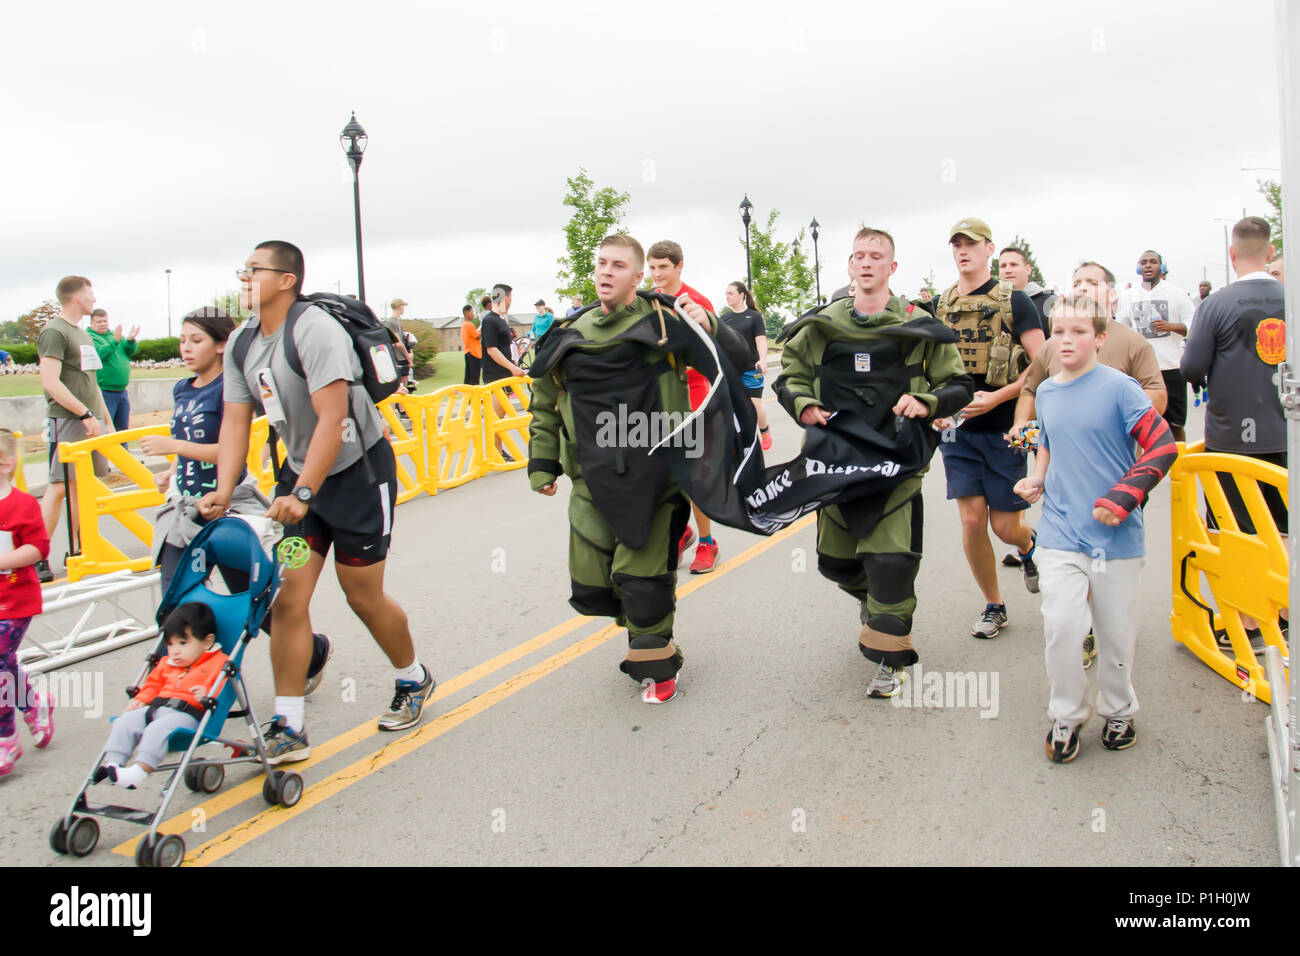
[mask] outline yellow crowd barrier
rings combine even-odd
[[[28,486],[24,474],[21,444],[22,432],[14,432],[15,442],[15,452],[16,464],[13,479],[13,483],[16,488],[24,493],[28,493]]]
[[[109,433],[76,443],[61,442],[58,446],[58,462],[68,463],[75,485],[81,553],[67,556],[66,564],[69,581],[76,582],[86,575],[124,570],[143,571],[150,567],[149,556],[132,558],[110,541],[104,532],[104,519],[113,519],[148,550],[152,547],[153,524],[141,514],[141,510],[161,505],[165,499],[155,486],[152,472],[124,447],[124,443],[136,440],[146,435],[166,435],[170,431],[164,424]],[[94,474],[94,452],[101,453],[116,470],[130,479],[134,486],[127,490],[115,490]]]
[[[529,380],[515,378],[481,386],[452,385],[425,396],[392,396],[377,405],[397,461],[398,505],[423,493],[432,495],[492,472],[524,468],[527,463]],[[167,425],[155,425],[59,445],[59,460],[68,463],[75,482],[79,515],[80,553],[67,557],[68,578],[74,582],[89,574],[147,570],[149,557],[132,558],[105,535],[104,519],[113,519],[147,550],[153,549],[153,526],[140,512],[162,504],[165,497],[156,490],[152,472],[123,445],[146,435],[168,435]],[[267,448],[270,428],[262,416],[251,423],[247,466],[264,494],[270,494],[275,482],[273,465]],[[112,488],[94,475],[92,453],[101,453],[135,485],[125,490]],[[514,461],[508,463],[494,448],[498,436]],[[26,489],[20,466],[17,478],[18,487]],[[279,460],[284,460],[284,444],[278,443]]]
[[[1286,660],[1289,651],[1278,624],[1278,616],[1288,605],[1288,556],[1285,537],[1279,532],[1263,497],[1262,486],[1274,486],[1287,499],[1287,469],[1244,456],[1204,452],[1204,441],[1183,448],[1170,472],[1172,511],[1172,636],[1215,671],[1264,703],[1271,703],[1271,691],[1261,655],[1257,657],[1242,626],[1240,614],[1255,618],[1266,643],[1277,646]],[[1219,473],[1231,474],[1257,534],[1242,533],[1225,495]],[[1230,653],[1218,647],[1214,631],[1227,631],[1232,645]],[[1208,528],[1201,504],[1202,492],[1219,529]]]

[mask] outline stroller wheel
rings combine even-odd
[[[211,794],[217,792],[221,787],[224,781],[224,767],[219,764],[208,763],[200,759],[195,759],[186,770],[184,777],[185,784],[191,791]]]
[[[95,848],[98,842],[100,831],[97,821],[90,817],[76,817],[67,831],[66,842],[68,852],[77,857],[83,857],[89,855]]]
[[[153,852],[152,866],[160,868],[172,868],[179,867],[183,859],[185,851],[184,841],[178,834],[168,834],[159,841]]]
[[[304,788],[301,776],[294,772],[284,772],[277,783],[277,801],[281,806],[288,808],[297,804],[301,798]]]
[[[51,848],[57,853],[64,855],[68,854],[67,837],[67,831],[62,817],[52,827],[49,834],[49,840]]]
[[[264,782],[263,795],[266,802],[273,805],[277,804],[287,808],[297,804],[303,794],[303,784],[301,776],[296,773],[277,770],[271,773]]]
[[[137,843],[134,855],[136,865],[141,868],[147,868],[153,866],[153,855],[155,843],[146,832]]]

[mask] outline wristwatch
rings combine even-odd
[[[88,408],[86,412],[79,416],[79,420],[85,421],[94,417],[94,412]]]
[[[308,486],[297,486],[291,492],[294,497],[305,505],[309,505],[313,498],[313,492]]]

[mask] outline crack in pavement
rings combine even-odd
[[[665,848],[678,837],[685,834],[690,822],[696,817],[702,808],[720,798],[740,778],[742,770],[741,765],[748,751],[769,729],[770,725],[764,725],[753,738],[740,751],[735,761],[734,773],[728,781],[710,797],[697,803],[692,809],[689,817],[683,823],[680,830],[660,842],[652,844],[634,863],[639,864],[645,860],[649,855],[659,849]]]

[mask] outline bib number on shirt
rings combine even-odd
[[[270,369],[264,368],[256,371],[256,378],[258,386],[260,399],[269,421],[272,425],[279,426],[284,424],[286,420]]]
[[[871,372],[871,357],[870,353],[854,353],[854,371],[860,373]]]
[[[98,354],[93,345],[85,344],[80,346],[80,366],[82,371],[95,371],[102,368],[102,363]]]

